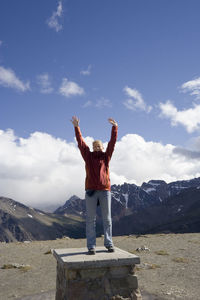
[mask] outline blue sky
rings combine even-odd
[[[26,157],[23,161],[23,167],[30,157],[35,158],[39,145],[27,153],[23,145],[30,143],[35,138],[41,137],[64,143],[64,148],[74,144],[74,131],[70,120],[72,115],[78,115],[83,135],[88,138],[88,144],[93,138],[108,141],[110,134],[110,126],[106,119],[112,116],[119,124],[119,144],[126,141],[126,151],[130,151],[135,158],[140,151],[147,162],[151,159],[151,152],[147,153],[146,146],[153,144],[164,149],[158,156],[162,158],[168,145],[174,149],[169,157],[170,162],[174,165],[174,159],[186,165],[182,172],[173,175],[173,170],[164,169],[156,176],[169,181],[198,176],[199,172],[194,156],[198,156],[200,144],[199,134],[200,130],[200,20],[199,16],[200,4],[199,0],[139,0],[65,0],[61,1],[51,0],[22,0],[18,1],[2,0],[0,4],[0,127],[2,139],[0,162],[3,171],[1,187],[7,197],[18,193],[19,179],[16,174],[16,182],[12,182],[13,192],[8,192],[5,176],[11,180],[14,172],[9,163],[11,157],[5,156],[9,152],[7,147],[15,148],[11,154],[19,161],[19,152]],[[113,172],[113,182],[120,183],[124,180],[139,184],[157,175],[148,171],[151,167],[145,168],[138,178],[138,170],[132,163],[136,173],[126,174],[127,164],[121,169]],[[127,137],[142,145],[136,151]],[[62,199],[66,188],[63,183]],[[154,165],[160,160],[155,156]],[[46,152],[51,146],[46,143]],[[14,168],[23,169],[21,164]],[[10,140],[10,147],[4,142]],[[58,171],[59,178],[64,175]],[[39,191],[34,199],[40,196]],[[35,173],[41,174],[41,169]],[[19,192],[18,200],[22,197]],[[29,172],[34,172],[30,167]]]

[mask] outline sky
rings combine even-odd
[[[84,164],[76,144],[71,118],[74,114],[80,118],[80,127],[83,135],[90,148],[94,139],[101,139],[105,145],[110,139],[111,124],[106,120],[110,117],[116,120],[119,126],[118,139],[110,166],[111,184],[133,183],[139,185],[152,179],[160,179],[169,182],[189,179],[200,176],[200,39],[200,0],[194,0],[79,0],[0,0],[0,196],[9,197],[30,206],[47,209],[61,205],[74,194],[83,198],[85,174]]]

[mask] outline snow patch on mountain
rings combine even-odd
[[[123,194],[122,192],[122,195],[125,199],[125,203],[126,209],[128,206],[128,202],[129,194],[127,193]]]
[[[142,189],[147,193],[149,193],[155,191],[157,190],[154,188],[148,188],[146,189]]]

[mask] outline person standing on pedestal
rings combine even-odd
[[[79,119],[75,116],[73,116],[71,121],[74,125],[76,137],[81,154],[85,162],[86,173],[85,188],[86,192],[85,196],[86,202],[86,231],[88,254],[95,254],[96,240],[96,213],[97,203],[101,204],[100,205],[102,214],[104,230],[104,245],[108,250],[108,252],[114,252],[114,248],[112,240],[112,231],[111,208],[111,188],[109,172],[109,164],[115,145],[117,139],[117,135],[118,127],[117,122],[111,118],[107,119],[112,126],[111,137],[105,152],[103,152],[103,145],[101,141],[97,140],[93,142],[93,152],[91,152],[89,148],[84,141],[80,130],[79,123]]]

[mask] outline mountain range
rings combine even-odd
[[[123,235],[168,232],[182,233],[187,232],[200,232],[200,177],[185,181],[178,181],[167,184],[164,180],[152,180],[139,186],[132,184],[125,183],[121,185],[112,185],[111,189],[112,197],[112,207],[113,235]],[[85,222],[86,214],[85,201],[74,195],[62,206],[58,208],[52,213],[46,213],[40,210],[28,207],[18,202],[8,198],[0,197],[0,242],[40,240],[54,239],[66,236],[76,238],[85,237]],[[103,233],[100,207],[97,207],[97,236]]]
[[[113,235],[136,234],[140,234],[160,232],[200,232],[200,177],[185,181],[178,181],[167,184],[164,180],[152,180],[139,186],[132,184],[125,183],[121,185],[112,185],[111,189],[112,197],[112,209],[113,231]],[[86,218],[85,200],[73,195],[66,203],[55,211],[55,214],[80,216]],[[98,206],[97,213],[97,233],[101,222],[101,212]]]
[[[28,241],[39,240],[49,240],[59,238],[66,236],[75,238],[79,238],[84,236],[85,232],[85,225],[83,219],[79,217],[73,216],[65,216],[57,215],[50,213],[46,213],[40,210],[28,207],[18,202],[8,198],[0,197],[0,242]]]

